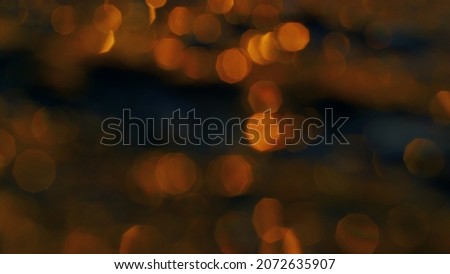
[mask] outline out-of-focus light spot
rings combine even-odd
[[[343,76],[346,70],[346,62],[345,58],[340,51],[332,49],[333,50],[325,50],[324,55],[325,59],[325,63],[322,71],[322,75],[320,76],[324,77],[324,81],[330,80],[334,80],[339,78]]]
[[[194,17],[192,13],[188,8],[184,7],[175,7],[170,13],[168,19],[168,25],[171,31],[175,34],[180,36],[183,35],[190,33],[192,31],[193,25]]]
[[[261,113],[256,113],[248,119],[246,126],[246,136],[247,140],[252,148],[258,151],[263,152],[272,151],[284,148],[283,140],[281,134],[281,126],[278,119],[272,115]]]
[[[264,198],[254,207],[252,222],[256,232],[259,237],[263,240],[268,243],[273,243],[280,240],[284,237],[284,229],[282,226],[282,205],[278,200],[274,199]]]
[[[365,32],[366,39],[367,43],[371,48],[379,50],[383,49],[388,47],[391,42],[392,38],[392,34],[391,31],[386,24],[375,22],[376,23],[372,23],[366,27]]]
[[[348,29],[355,30],[361,30],[367,23],[367,18],[369,18],[369,15],[366,8],[361,5],[342,5],[342,6],[339,12],[339,18],[341,25]]]
[[[222,30],[221,24],[217,18],[214,15],[205,13],[206,14],[201,14],[195,18],[193,25],[193,31],[196,38],[199,41],[206,44],[211,44],[218,40],[221,34],[221,28]]]
[[[36,112],[33,116],[31,124],[31,130],[35,139],[43,143],[48,145],[61,144],[69,142],[74,140],[77,136],[79,132],[79,127],[74,120],[76,119],[64,111],[60,110],[50,110],[46,108],[42,108]]]
[[[119,249],[119,253],[124,254],[151,254],[158,253],[163,245],[162,236],[158,229],[152,226],[148,225],[135,225],[126,231],[123,235],[121,240]]]
[[[62,253],[69,254],[103,254],[112,252],[107,247],[106,243],[101,239],[97,236],[89,232],[83,231],[82,229],[78,229],[73,231],[65,238],[64,243],[62,249]]]
[[[261,55],[266,61],[271,63],[276,61],[279,55],[278,45],[273,32],[268,32],[262,36],[260,41],[259,50]]]
[[[56,171],[55,161],[45,152],[41,150],[29,149],[17,156],[13,168],[13,175],[19,187],[26,191],[33,193],[44,191],[52,185],[55,179]]]
[[[76,21],[76,12],[74,8],[72,6],[68,5],[61,5],[54,9],[51,16],[51,21],[54,31],[62,35],[67,35],[74,32],[77,26]]]
[[[439,174],[443,168],[445,164],[445,160],[444,155],[441,149],[432,141],[427,139],[423,139],[417,138],[412,141],[406,146],[403,157],[404,162],[406,166],[410,173],[416,176],[426,178],[430,178],[435,176]]]
[[[248,101],[251,107],[254,112],[263,112],[271,109],[271,113],[276,113],[279,109],[283,101],[282,97],[281,92],[275,83],[268,81],[259,81],[251,86],[248,96]]]
[[[287,229],[284,233],[283,244],[283,253],[286,254],[300,254],[304,252],[302,252],[301,243],[295,232],[291,229]]]
[[[156,15],[156,9],[152,6],[148,5],[148,13],[149,21],[148,25],[152,25],[154,21],[155,21],[157,16]]]
[[[232,9],[234,2],[234,0],[208,0],[208,6],[211,11],[218,14],[223,14],[227,13]]]
[[[100,31],[104,33],[109,34],[110,31],[114,32],[118,30],[122,23],[122,16],[120,10],[113,5],[105,4],[100,6],[95,10],[94,17],[94,24],[96,28]]]
[[[197,180],[197,169],[195,163],[189,158],[185,154],[179,153],[169,153],[162,157],[158,162],[156,170],[156,178],[162,191],[167,194],[175,195],[189,191]]]
[[[342,251],[346,253],[363,254],[373,253],[379,244],[379,238],[380,238],[378,226],[366,215],[362,214],[349,214],[338,222],[335,235],[336,241]]]
[[[245,158],[239,155],[230,155],[221,157],[212,163],[210,165],[208,169],[208,178],[216,189],[222,194],[230,197],[242,195],[247,192],[253,182],[254,178],[253,169],[251,163]]]
[[[303,49],[308,45],[310,38],[309,30],[302,24],[294,22],[288,22],[290,23],[285,23],[280,26],[276,32],[276,36],[280,46],[282,49],[290,52],[294,52],[299,51]]]
[[[343,34],[339,32],[331,32],[324,37],[323,41],[322,46],[325,51],[330,50],[336,50],[340,52],[343,56],[345,56],[349,53],[351,48],[349,39]]]
[[[429,108],[430,113],[435,121],[439,122],[448,123],[450,122],[450,92],[448,91],[440,91],[433,97],[430,103]]]
[[[185,46],[181,41],[173,37],[167,37],[159,40],[155,46],[154,51],[154,56],[159,66],[164,69],[168,70],[172,70],[176,69],[180,67],[183,60],[184,54],[184,50]]]
[[[279,11],[273,6],[272,5],[263,3],[263,4],[258,5],[253,11],[252,16],[252,21],[256,28],[257,28],[263,31],[267,31],[272,29],[273,28],[278,24],[279,20]]]
[[[253,231],[251,222],[250,217],[242,213],[231,212],[233,213],[228,213],[220,218],[217,222],[214,235],[217,243],[220,249],[223,253],[230,254],[236,254],[251,253],[255,250],[257,243],[257,238]]]
[[[217,59],[216,66],[216,70],[221,80],[228,83],[233,84],[241,81],[248,76],[252,68],[251,63],[249,59],[243,50],[239,48],[235,48],[226,50],[219,55]]]
[[[186,76],[192,79],[196,80],[208,77],[211,73],[211,71],[214,67],[214,60],[212,55],[206,50],[199,47],[192,47],[187,49],[185,53],[185,58],[183,63],[182,68]]]
[[[167,0],[146,0],[147,5],[151,6],[155,8],[160,8],[164,6],[166,4]]]
[[[252,61],[257,64],[262,65],[269,64],[270,62],[262,56],[260,50],[262,42],[261,42],[263,35],[258,33],[256,33],[251,35],[246,44],[245,50],[246,49]]]
[[[110,31],[107,35],[105,40],[99,52],[100,54],[109,52],[114,45],[115,43],[115,39],[114,32],[112,31]]]
[[[16,145],[14,137],[9,134],[6,130],[2,129],[0,129],[0,168],[7,166],[13,159],[15,157],[16,153]]]
[[[158,205],[161,201],[161,190],[159,185],[156,179],[156,169],[158,161],[162,156],[158,154],[151,154],[137,161],[131,170],[133,182],[128,186],[128,190],[129,194],[133,200],[139,203],[144,204]]]
[[[403,205],[397,205],[389,211],[387,219],[387,230],[392,241],[397,245],[404,248],[413,248],[423,243],[427,236],[429,229],[428,217],[424,211],[414,207]]]

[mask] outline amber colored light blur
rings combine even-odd
[[[155,8],[160,8],[164,6],[166,4],[167,0],[146,0],[147,5],[151,6]]]
[[[95,254],[108,253],[109,249],[106,244],[101,238],[94,234],[80,229],[76,229],[68,234],[65,239],[62,248],[62,253],[69,254]]]
[[[251,70],[252,66],[250,61],[243,50],[239,48],[235,48],[226,50],[219,55],[217,59],[216,66],[216,70],[221,80],[228,83],[233,84],[241,81],[248,76]]]
[[[273,6],[269,4],[263,3],[259,5],[253,10],[252,17],[253,24],[257,27],[255,28],[265,31],[269,30],[273,28],[278,24],[279,18],[279,11]]]
[[[277,39],[281,48],[287,51],[294,52],[299,51],[305,48],[308,44],[310,39],[309,35],[309,31],[303,24],[294,22],[285,23],[280,26],[277,31]]]
[[[434,119],[435,120],[439,122],[449,123],[450,121],[450,92],[448,91],[439,91],[439,92],[435,94],[430,102],[429,109],[430,113]]]
[[[195,18],[193,25],[193,31],[195,36],[197,40],[203,43],[208,44],[213,43],[219,39],[221,32],[222,27],[220,22],[214,15],[205,13],[206,14],[201,14]]]
[[[167,194],[175,195],[189,191],[193,186],[197,179],[197,172],[195,163],[189,158],[185,154],[179,153],[169,153],[162,157],[158,162],[156,169],[156,178],[162,191]]]
[[[422,244],[425,240],[429,231],[429,222],[426,213],[421,209],[406,205],[397,205],[389,211],[387,219],[387,229],[391,240],[397,245],[404,248],[412,248]]]
[[[81,42],[85,50],[90,53],[96,53],[96,54],[109,52],[115,43],[115,39],[114,34],[112,30],[111,31],[103,32],[94,27],[86,26],[81,29],[79,33]]]
[[[79,127],[73,119],[74,117],[61,110],[53,110],[51,111],[46,108],[42,108],[35,113],[32,120],[31,124],[31,128],[34,138],[40,142],[49,145],[59,144],[63,144],[74,140],[79,132]]]
[[[54,9],[52,13],[51,20],[51,21],[54,31],[62,35],[67,35],[75,31],[76,27],[77,27],[76,18],[76,12],[74,8],[72,6],[68,5],[61,5]]]
[[[30,149],[23,152],[16,158],[13,169],[13,175],[18,185],[24,190],[33,193],[39,192],[48,189],[54,182],[56,174],[55,160],[45,152],[41,150]]]
[[[0,129],[0,168],[6,166],[12,161],[16,154],[16,143],[14,137],[9,134],[6,130],[2,129]]]
[[[246,136],[247,140],[252,148],[258,151],[262,152],[271,151],[283,148],[285,144],[283,142],[279,120],[271,114],[270,116],[264,113],[257,113],[250,117],[246,125]],[[269,119],[274,120],[274,123],[269,124],[265,122]]]
[[[200,79],[208,77],[211,73],[214,66],[214,60],[212,54],[206,50],[202,48],[198,47],[192,47],[187,49],[185,53],[185,57],[182,66],[183,71],[185,75],[192,79]]]
[[[157,253],[162,245],[162,237],[160,232],[155,227],[148,225],[135,225],[127,230],[123,235],[120,242],[119,253],[124,254],[148,254]]]
[[[131,198],[132,199],[137,202],[143,204],[158,205],[161,199],[161,190],[156,178],[156,170],[158,162],[162,155],[156,154],[150,154],[152,155],[147,155],[135,163],[131,171],[131,175],[133,180],[128,187],[128,191]]]
[[[169,14],[168,21],[168,25],[170,29],[173,33],[181,36],[187,34],[192,31],[194,17],[192,13],[188,8],[184,7],[175,7]]]
[[[105,4],[100,6],[95,10],[94,19],[94,24],[96,28],[100,31],[105,33],[109,33],[110,31],[114,32],[118,30],[122,23],[122,15],[119,9],[118,9],[113,5]]]
[[[249,91],[248,97],[248,101],[251,107],[254,112],[263,112],[269,110],[273,113],[276,113],[279,109],[283,101],[282,97],[281,92],[274,82],[268,81],[259,81],[252,85]]]
[[[283,244],[283,253],[286,254],[298,254],[302,253],[301,243],[298,236],[296,234],[294,230],[290,229],[286,229],[284,233]]]
[[[349,214],[339,221],[337,225],[335,235],[336,241],[340,248],[345,253],[362,254],[373,253],[379,244],[379,238],[380,238],[378,226],[366,215],[362,214]]]
[[[211,11],[218,14],[224,14],[228,12],[232,9],[234,2],[234,0],[208,0],[208,6]]]
[[[185,46],[181,41],[173,37],[167,37],[159,40],[155,46],[154,51],[154,56],[159,66],[164,69],[168,70],[172,70],[176,69],[180,67],[183,60],[184,54],[184,50]]]
[[[282,205],[278,200],[274,199],[264,198],[254,207],[252,222],[256,232],[261,239],[268,243],[272,243],[281,240],[284,236],[284,230],[282,226],[283,222],[282,217]]]
[[[254,252],[257,242],[257,238],[252,228],[250,217],[245,214],[238,212],[229,212],[218,219],[214,233],[215,239],[220,249],[220,251],[226,254],[235,254],[250,253]]]
[[[417,138],[412,141],[406,146],[403,157],[404,162],[408,170],[414,175],[419,177],[430,178],[435,176],[439,174],[443,168],[445,164],[445,160],[444,155],[441,149],[432,141],[427,139],[423,139]]]

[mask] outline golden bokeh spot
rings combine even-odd
[[[239,48],[234,48],[232,49],[226,50],[219,55],[217,59],[216,66],[216,70],[221,80],[228,83],[233,84],[241,81],[248,76],[252,68],[251,63],[245,52]]]
[[[105,4],[100,6],[95,10],[94,17],[94,24],[97,29],[102,32],[107,34],[111,31],[115,32],[119,29],[122,23],[122,15],[119,9],[118,9],[113,5]]]
[[[19,155],[16,158],[13,169],[13,175],[20,188],[31,193],[41,192],[49,188],[54,182],[56,175],[56,169],[55,162],[52,157],[42,150],[30,149],[23,152]]]
[[[14,137],[7,132],[6,130],[2,129],[0,129],[0,168],[7,166],[14,158],[16,154],[16,143]]]
[[[209,44],[213,43],[218,40],[221,35],[221,31],[222,27],[220,22],[214,15],[205,13],[206,14],[201,14],[195,18],[193,25],[193,31],[195,36],[198,41],[202,43]]]
[[[161,190],[159,185],[156,179],[156,172],[157,164],[162,155],[156,154],[151,154],[138,160],[133,166],[131,170],[132,180],[133,180],[128,186],[128,192],[131,198],[135,201],[142,204],[158,205],[161,201]]]
[[[255,8],[252,13],[252,21],[256,28],[263,31],[267,31],[272,29],[278,24],[279,20],[279,10],[270,4],[262,3]]]
[[[211,11],[217,14],[223,14],[227,13],[232,9],[234,2],[234,0],[208,0],[208,6]]]
[[[148,25],[152,25],[156,19],[157,17],[156,13],[156,9],[152,6],[148,5]]]
[[[404,162],[406,166],[410,173],[416,176],[424,178],[429,178],[434,177],[441,172],[445,165],[445,158],[441,148],[436,145],[433,141],[427,139],[423,139],[417,138],[412,141],[406,146],[403,157]]]
[[[189,191],[194,185],[197,180],[197,168],[194,162],[188,157],[182,153],[169,153],[162,157],[158,162],[156,169],[156,178],[161,190],[165,193],[171,195],[175,195],[183,193]]]
[[[263,198],[255,207],[253,213],[252,222],[255,230],[258,236],[263,240],[268,243],[273,243],[282,239],[283,239],[285,230],[282,226],[283,222],[282,217],[283,219],[282,207],[281,203],[277,199]]]
[[[122,236],[119,249],[119,253],[124,254],[153,254],[159,252],[163,242],[162,240],[162,236],[158,229],[152,226],[148,225],[135,225],[126,231]]]
[[[221,187],[220,188],[222,193],[227,196],[237,196],[246,193],[253,182],[253,172],[252,165],[243,157],[239,155],[228,155],[220,158],[217,163],[218,167],[218,175]]]
[[[146,0],[147,5],[152,6],[154,8],[160,8],[164,6],[166,4],[167,0]]]
[[[339,247],[344,253],[361,254],[369,254],[374,252],[378,245],[380,238],[378,226],[366,215],[362,214],[349,214],[339,221],[337,225],[335,235],[336,241]]]
[[[438,93],[434,95],[430,103],[429,108],[430,113],[434,120],[438,122],[445,123],[450,123],[450,92],[448,91],[439,91]]]
[[[277,42],[275,36],[273,32],[269,32],[263,35],[262,36],[259,45],[259,50],[261,57],[263,57],[268,63],[272,63],[276,61],[277,61],[278,58],[280,53],[279,51]]]
[[[206,50],[202,48],[198,47],[192,47],[187,49],[185,54],[185,58],[182,67],[183,71],[185,75],[192,79],[196,80],[206,78],[210,75],[212,70],[214,66],[214,60],[212,54]]]
[[[296,234],[294,230],[290,229],[286,229],[284,233],[283,244],[283,253],[286,254],[299,254],[303,253],[300,240],[298,236]]]
[[[103,44],[99,52],[101,54],[109,52],[111,50],[115,43],[115,38],[114,33],[113,31],[109,31]]]
[[[181,65],[183,60],[185,47],[183,43],[179,40],[173,37],[167,37],[159,40],[155,46],[154,51],[154,56],[159,66],[164,69],[169,70],[173,70],[179,68]]]
[[[194,17],[192,13],[188,8],[184,7],[175,7],[169,14],[168,21],[168,25],[171,31],[175,34],[180,36],[183,35],[190,33],[192,31],[193,25]]]
[[[410,249],[418,246],[425,241],[429,231],[429,223],[427,215],[424,211],[418,208],[407,205],[401,205],[396,206],[389,211],[387,219],[387,229],[390,239],[397,245],[404,248]]]
[[[62,35],[66,35],[70,34],[74,32],[77,26],[76,19],[76,11],[72,6],[68,5],[61,5],[54,9],[51,16],[51,21],[54,31]]]
[[[303,24],[294,22],[288,22],[290,23],[285,23],[280,26],[276,32],[276,36],[280,46],[282,49],[290,52],[294,52],[299,51],[305,48],[308,44],[310,40],[310,36],[309,31]]]
[[[259,81],[252,85],[249,91],[248,98],[247,98],[251,108],[255,112],[263,112],[271,109],[271,113],[276,113],[281,106],[283,101],[282,97],[281,92],[275,83],[271,81]]]
[[[283,139],[280,121],[279,119],[271,114],[260,113],[256,113],[248,119],[245,133],[247,140],[252,148],[260,152],[265,152],[272,151],[284,148],[285,144],[283,143],[284,139]]]

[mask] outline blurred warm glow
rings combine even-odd
[[[73,115],[70,115],[62,110],[50,110],[46,108],[42,108],[33,115],[31,123],[31,130],[34,137],[38,141],[48,145],[63,144],[74,140],[79,132],[79,127],[74,119]]]
[[[279,20],[279,13],[278,9],[271,5],[272,4],[261,3],[253,10],[252,17],[253,24],[255,25],[257,29],[264,31],[265,31],[269,30],[273,28],[278,24]]]
[[[109,31],[104,42],[104,43],[101,48],[99,52],[100,53],[104,53],[109,52],[114,45],[115,43],[115,38],[114,33],[113,31]]]
[[[284,233],[283,244],[283,253],[286,254],[298,254],[302,253],[301,243],[294,230],[290,229],[286,229]]]
[[[208,0],[208,6],[211,11],[218,14],[224,14],[228,12],[232,9],[234,2],[234,0]]]
[[[280,120],[272,114],[257,113],[252,116],[249,119],[246,126],[246,138],[252,148],[258,151],[263,152],[271,151],[281,149],[285,146],[284,140],[282,134]],[[269,119],[275,122],[268,125]]]
[[[367,215],[361,214],[349,214],[338,222],[335,235],[336,241],[339,246],[344,253],[362,254],[373,253],[376,249],[379,243],[380,236],[378,227]]]
[[[208,44],[213,43],[218,40],[221,35],[222,28],[219,20],[212,14],[204,13],[196,17],[193,24],[193,32],[197,40],[202,43]]]
[[[435,120],[439,122],[449,123],[450,121],[450,92],[448,91],[440,91],[434,95],[430,103],[429,108],[430,113]]]
[[[196,80],[206,78],[210,75],[212,70],[214,67],[214,60],[212,54],[206,50],[202,48],[198,47],[192,47],[187,49],[185,53],[184,61],[182,65],[182,68],[186,76],[192,79]]]
[[[75,31],[75,30],[77,26],[76,11],[72,6],[68,5],[61,5],[54,9],[52,13],[51,20],[51,21],[54,31],[62,35],[66,35],[70,34]]]
[[[444,155],[442,151],[432,140],[418,138],[413,140],[406,146],[403,157],[404,162],[409,172],[416,176],[420,177],[429,178],[433,177],[439,174],[444,167],[445,163]]]
[[[0,168],[7,166],[14,158],[16,154],[16,143],[14,137],[9,134],[6,130],[2,129],[0,129]]]
[[[216,70],[221,80],[231,84],[239,82],[246,78],[250,72],[252,68],[250,61],[243,50],[239,48],[234,48],[232,49],[226,50],[219,55],[217,59],[216,66]]]
[[[227,254],[252,253],[256,245],[257,241],[251,226],[251,222],[250,217],[245,214],[237,212],[230,212],[219,218],[216,224],[214,235],[221,252]]]
[[[387,229],[391,240],[398,246],[405,248],[409,251],[410,249],[418,246],[426,240],[429,230],[429,222],[427,214],[419,208],[407,205],[400,204],[392,208],[389,212],[387,218]]]
[[[259,237],[263,240],[268,243],[273,243],[282,239],[285,235],[285,231],[282,226],[283,222],[282,207],[281,203],[277,199],[264,198],[256,205],[253,212],[253,216],[252,220],[254,228]]]
[[[122,236],[119,249],[119,253],[124,254],[152,254],[158,252],[162,245],[162,238],[161,234],[158,229],[152,226],[148,225],[135,225],[127,230]]]
[[[282,49],[287,51],[294,52],[299,51],[303,49],[308,45],[310,38],[309,31],[303,24],[294,22],[285,23],[278,27],[276,34],[277,39]]]
[[[88,26],[82,28],[79,33],[81,42],[85,50],[90,53],[96,53],[96,54],[108,52],[115,44],[115,38],[114,33],[112,30],[105,32],[103,32],[94,27]]]
[[[192,30],[193,25],[194,17],[192,13],[188,8],[184,7],[175,7],[169,14],[168,21],[168,25],[171,31],[175,34],[179,35],[179,36],[187,34],[191,32]]]
[[[160,8],[164,6],[166,4],[167,0],[146,0],[147,5],[151,6],[155,8]]]
[[[173,37],[167,37],[159,40],[155,46],[154,51],[154,56],[159,66],[164,69],[171,70],[178,69],[181,65],[183,60],[184,54],[184,50],[185,46],[181,41]]]
[[[263,112],[271,109],[271,113],[276,113],[279,109],[283,101],[282,97],[281,92],[275,83],[271,81],[259,81],[252,85],[249,91],[248,97],[248,101],[251,107],[254,112]]]
[[[105,4],[100,6],[95,10],[94,19],[94,24],[97,29],[102,32],[107,34],[111,32],[114,32],[118,30],[122,23],[122,15],[119,9],[118,9],[113,5]]]
[[[156,178],[156,170],[158,162],[162,155],[156,154],[150,154],[137,161],[134,165],[131,171],[133,181],[128,187],[130,198],[139,203],[145,204],[156,205],[160,203],[161,197],[161,191],[160,187]]]
[[[161,189],[164,193],[174,195],[182,193],[189,191],[197,180],[197,168],[194,162],[183,153],[169,153],[162,157],[158,162],[156,169],[156,178]]]
[[[19,154],[16,158],[13,169],[13,175],[19,187],[28,192],[34,193],[46,190],[53,184],[56,176],[56,169],[55,162],[52,157],[42,150],[30,149]]]
[[[69,254],[99,254],[108,253],[109,249],[103,239],[92,233],[81,229],[76,229],[68,234],[65,239],[62,249],[62,253]]]

